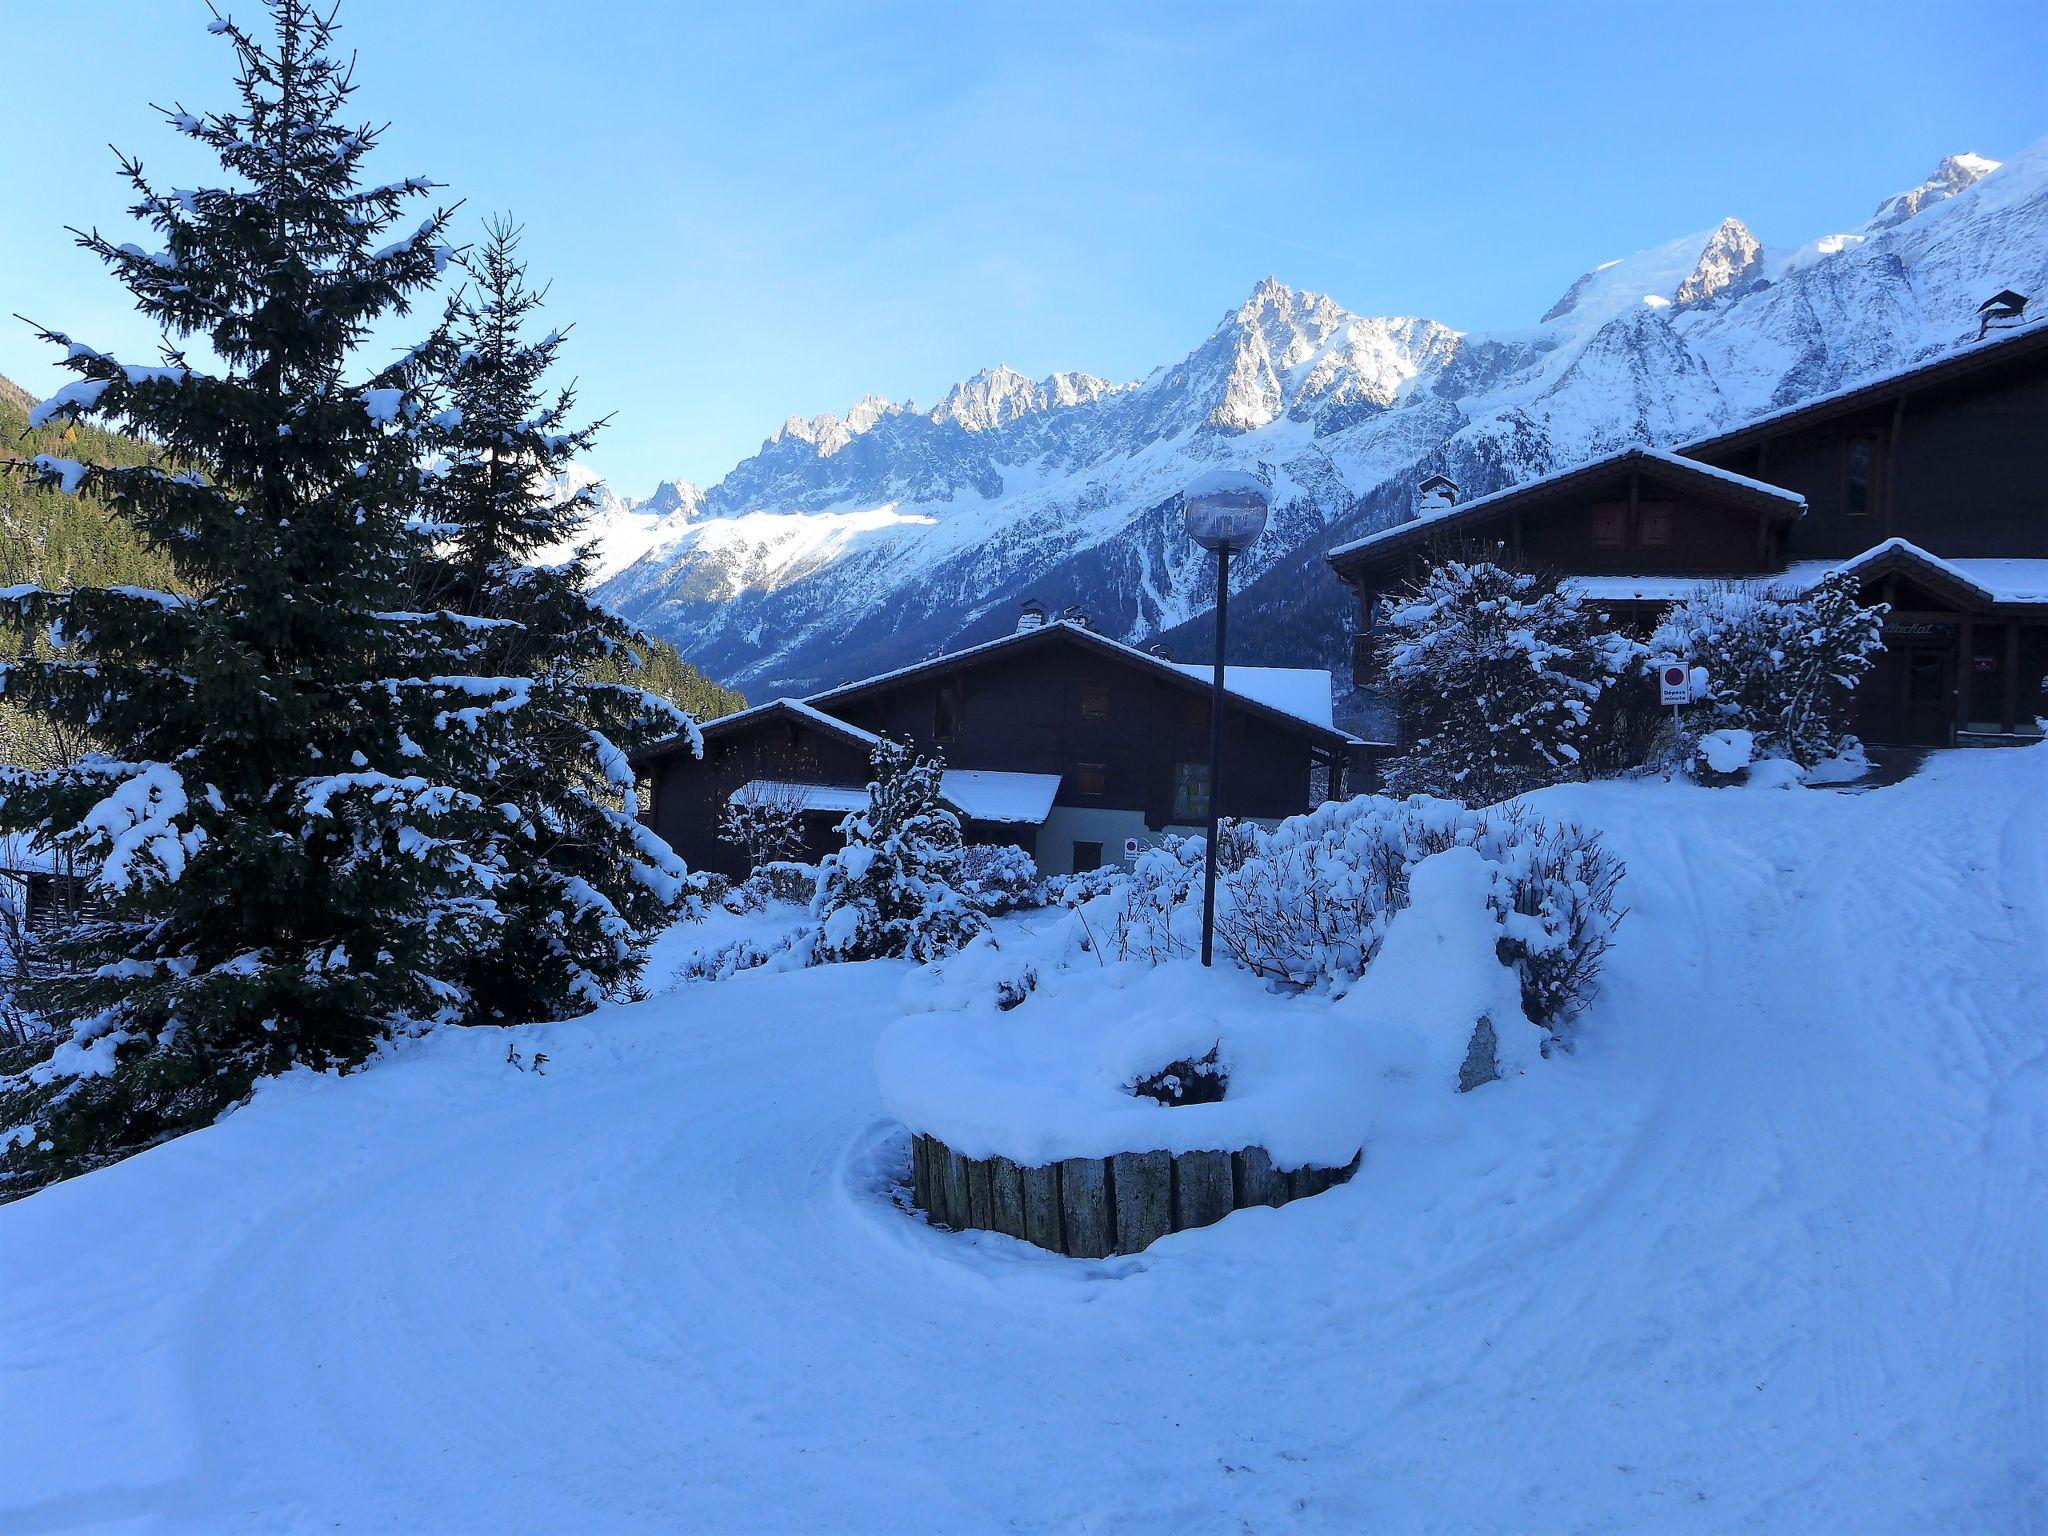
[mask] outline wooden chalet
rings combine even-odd
[[[1370,687],[1371,634],[1379,601],[1436,559],[1492,548],[1563,571],[1581,591],[1604,602],[1616,623],[1646,632],[1666,606],[1706,583],[1731,580],[1804,588],[1837,568],[1855,572],[1867,600],[1887,601],[1886,655],[1858,690],[1858,733],[1878,744],[1990,743],[2038,737],[2048,665],[2048,326],[2037,325],[1962,347],[1941,359],[1762,418],[1671,452],[1638,446],[1467,502],[1426,507],[1417,518],[1329,551],[1328,562],[1359,598],[1353,680]]]
[[[644,754],[636,764],[647,790],[643,816],[692,868],[744,875],[746,854],[718,839],[719,816],[728,801],[759,796],[801,809],[809,860],[839,847],[834,828],[845,813],[866,804],[869,752],[882,735],[943,760],[942,794],[960,815],[969,842],[1013,844],[1032,854],[1045,874],[1067,873],[1121,860],[1165,831],[1197,829],[1208,817],[1209,672],[1203,665],[1176,663],[1097,634],[1080,622],[1027,610],[1017,632],[897,671],[847,684],[803,699],[780,699],[703,725],[701,758],[680,738]],[[1338,795],[1356,738],[1332,725],[1330,675],[1318,670],[1231,667],[1226,675],[1225,808],[1230,815],[1270,822],[1311,808],[1313,784]]]

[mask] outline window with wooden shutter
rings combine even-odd
[[[1107,682],[1089,682],[1082,685],[1081,694],[1081,715],[1085,720],[1107,720],[1110,713],[1110,690]]]
[[[1075,776],[1075,787],[1078,794],[1086,796],[1100,796],[1106,793],[1106,764],[1083,762],[1076,765]]]
[[[1619,504],[1601,504],[1593,508],[1593,538],[1595,547],[1605,549],[1618,549],[1624,546],[1626,529],[1626,507]]]
[[[1670,546],[1673,534],[1674,509],[1670,504],[1654,503],[1641,506],[1639,510],[1639,543],[1644,549],[1664,549]]]

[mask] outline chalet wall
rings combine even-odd
[[[1787,530],[1786,559],[1850,557],[1889,537],[1902,537],[1945,557],[2048,558],[2048,370],[2035,376],[1977,380],[1907,398],[1902,413],[1893,401],[1882,401],[1866,411],[1777,436],[1729,455],[1702,455],[1712,462],[1780,484],[1807,497],[1808,514]],[[1846,510],[1848,442],[1859,435],[1874,440],[1877,489],[1872,512],[1857,517]]]
[[[841,737],[779,717],[767,717],[758,724],[709,735],[701,761],[682,751],[659,758],[653,772],[653,809],[649,824],[676,852],[690,869],[716,872],[738,880],[749,873],[745,853],[718,840],[718,817],[730,793],[751,780],[761,778],[857,785],[867,782],[868,760],[865,749]],[[840,846],[831,830],[838,818],[829,814],[805,817],[807,844],[803,857],[811,861]]]
[[[1130,665],[1071,644],[1048,643],[949,672],[906,680],[902,685],[830,706],[833,713],[857,725],[943,756],[949,767],[1060,774],[1059,806],[1137,811],[1154,831],[1172,823],[1175,770],[1179,763],[1207,764],[1209,746],[1207,702],[1202,696]],[[1229,709],[1225,719],[1227,808],[1233,815],[1276,818],[1299,813],[1308,806],[1310,756],[1307,738],[1239,709]],[[954,723],[950,739],[938,739],[943,690]],[[1088,793],[1088,765],[1100,767],[1101,792]]]

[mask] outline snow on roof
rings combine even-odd
[[[1792,592],[1808,591],[1833,572],[1853,572],[1895,553],[1933,568],[1992,603],[2048,603],[2048,559],[1939,557],[1902,538],[1891,538],[1845,561],[1811,560],[1792,562],[1783,571],[1735,577],[1658,575],[1573,575],[1562,578],[1561,585],[1581,596],[1597,600],[1680,601],[1717,586],[1731,585]]]
[[[1231,666],[1225,667],[1225,690],[1253,699],[1274,710],[1327,727],[1333,727],[1331,675],[1324,669]],[[1172,668],[1207,685],[1212,681],[1212,664],[1174,662]]]
[[[844,736],[852,736],[872,746],[882,739],[875,734],[816,708],[804,700],[785,696],[704,722],[702,728],[723,730],[778,711],[791,712],[822,728]]]
[[[973,820],[1006,823],[1042,823],[1049,814],[1061,782],[1058,774],[979,770],[947,769],[942,773],[941,792],[945,799]]]
[[[1888,555],[1898,554],[1924,564],[1979,593],[1988,601],[2024,603],[2048,601],[2048,560],[2016,558],[1942,558],[1905,539],[1893,537],[1840,564],[1839,569],[1849,571],[1875,562]]]
[[[1646,460],[1681,473],[1714,480],[1783,503],[1789,510],[1804,511],[1806,498],[1779,485],[1712,466],[1670,451],[1638,444],[1610,454],[1588,459],[1468,501],[1429,508],[1414,518],[1327,550],[1325,559],[1333,559],[1413,534],[1419,526],[1463,518],[1498,503],[1591,471],[1620,466],[1631,460]]]
[[[941,793],[946,802],[971,820],[1017,824],[1040,824],[1048,817],[1060,784],[1060,775],[1001,771],[946,769],[941,775]],[[756,779],[738,787],[727,798],[732,803],[758,799],[799,806],[803,811],[842,814],[864,809],[870,801],[865,787],[763,779]]]

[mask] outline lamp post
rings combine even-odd
[[[1224,694],[1229,569],[1232,554],[1247,549],[1261,535],[1268,519],[1268,492],[1256,475],[1240,470],[1215,470],[1199,476],[1183,490],[1182,515],[1189,538],[1217,556],[1216,628],[1210,718],[1210,753],[1201,958],[1204,967],[1212,964],[1215,892],[1221,795],[1223,782]]]

